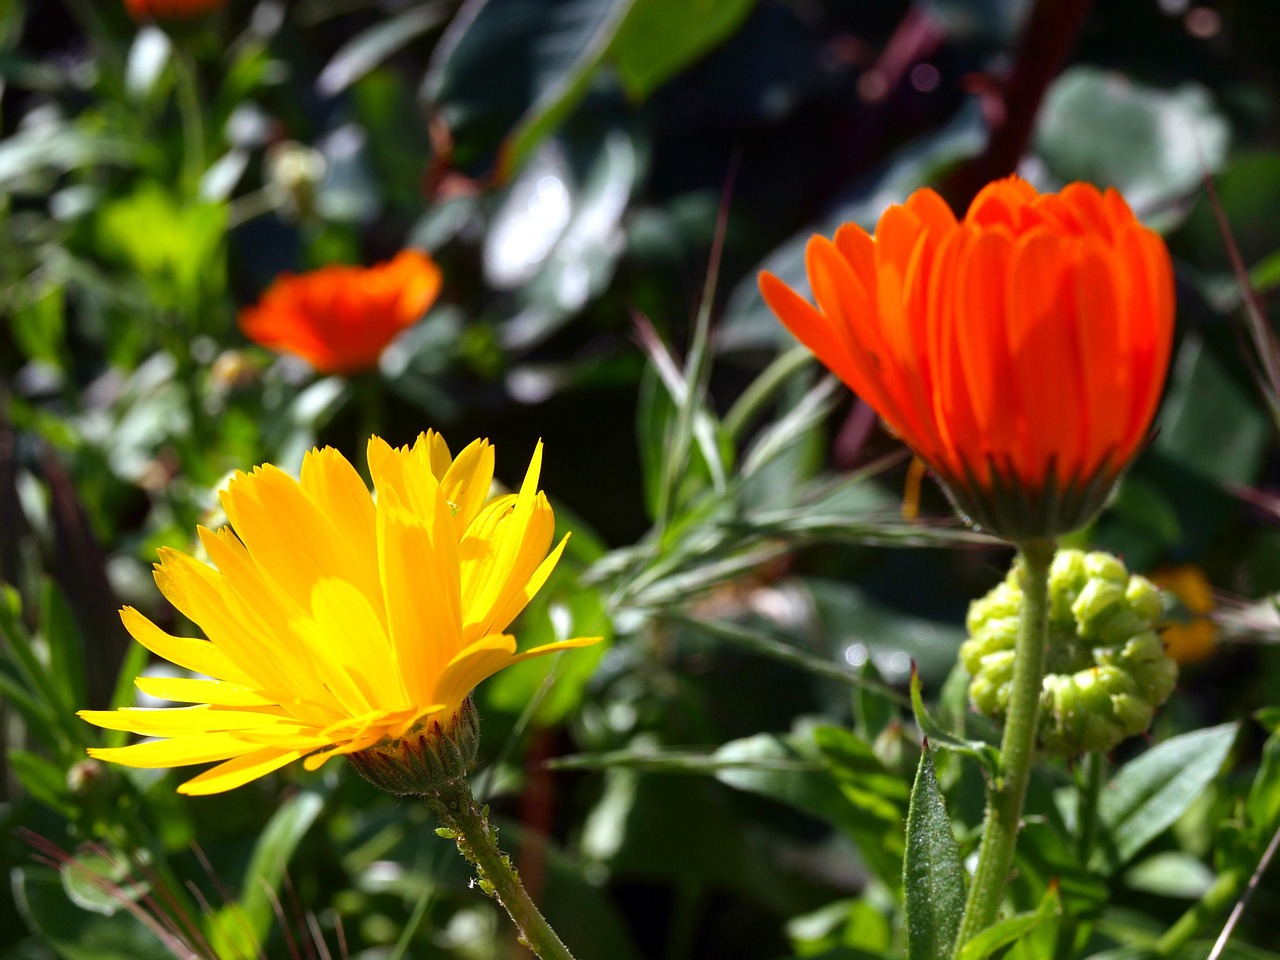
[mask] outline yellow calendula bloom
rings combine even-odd
[[[440,435],[428,431],[411,447],[394,448],[375,436],[368,444],[368,463],[377,494],[372,496],[349,461],[332,448],[309,451],[297,481],[270,464],[234,476],[220,498],[231,526],[198,534],[216,569],[181,552],[162,548],[154,576],[164,596],[205,632],[208,640],[170,636],[129,606],[120,615],[135,639],[160,657],[211,679],[137,678],[137,686],[147,694],[193,707],[79,712],[97,726],[163,739],[117,748],[90,749],[95,758],[137,767],[164,767],[223,761],[179,787],[181,793],[203,795],[232,789],[303,757],[310,771],[332,758],[398,739],[434,720],[448,726],[475,685],[504,667],[530,657],[594,643],[598,638],[576,638],[516,653],[516,639],[504,631],[550,576],[568,537],[551,549],[555,518],[546,497],[537,488],[542,452],[539,443],[518,493],[488,500],[495,455],[488,441],[475,440],[454,459]]]

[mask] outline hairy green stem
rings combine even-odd
[[[460,853],[476,868],[481,888],[500,902],[515,923],[522,941],[542,960],[574,960],[573,956],[540,912],[526,891],[511,860],[498,848],[496,831],[489,822],[487,811],[478,805],[466,781],[458,778],[435,788],[426,800],[447,829],[452,832]]]
[[[989,786],[987,807],[977,867],[971,885],[956,945],[957,951],[969,940],[994,922],[997,916],[1012,863],[1030,772],[1034,760],[1046,655],[1049,569],[1057,546],[1052,538],[1030,540],[1018,545],[1022,567],[1023,595],[1011,692],[1001,746],[998,773]]]

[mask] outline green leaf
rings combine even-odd
[[[147,883],[130,880],[131,866],[127,857],[119,852],[111,856],[98,853],[85,853],[71,858],[60,865],[60,875],[64,889],[69,899],[82,909],[108,916],[114,915],[148,894],[151,890]]]
[[[1168,91],[1139,84],[1119,73],[1090,66],[1077,66],[1064,71],[1049,89],[1039,115],[1035,139],[1036,149],[1054,175],[1063,181],[1084,180],[1103,186],[1115,186],[1140,212],[1157,208],[1195,189],[1206,169],[1216,170],[1225,158],[1230,127],[1206,88],[1188,82]],[[1187,149],[1193,139],[1199,149]]]
[[[1053,885],[1046,893],[1036,910],[1015,915],[992,925],[965,943],[956,956],[956,960],[985,960],[999,950],[1014,943],[1027,935],[1045,921],[1057,915],[1061,908],[1057,887]]]
[[[965,902],[965,872],[944,801],[939,789],[931,755],[926,740],[911,795],[906,826],[906,849],[903,872],[904,904],[908,943],[908,960],[950,960]]]
[[[1052,885],[1056,885],[1072,912],[1084,916],[1097,914],[1107,905],[1110,891],[1100,876],[1081,862],[1074,849],[1075,836],[1069,838],[1042,818],[1028,818],[1018,837],[1016,853],[1017,874],[1014,882],[1023,892],[1021,902],[1028,903],[1042,898]]]
[[[437,46],[422,88],[422,97],[438,110],[454,135],[457,164],[473,163],[478,154],[487,153],[499,140],[498,175],[507,180],[546,136],[555,130],[581,100],[634,0],[470,0],[454,18]]]
[[[273,897],[278,891],[289,861],[304,836],[320,813],[325,800],[318,794],[304,791],[289,800],[273,815],[261,834],[242,882],[239,900],[222,908],[210,917],[210,935],[220,957],[225,950],[233,955],[257,956],[273,921]]]
[[[1247,796],[1245,808],[1248,833],[1254,844],[1259,850],[1265,845],[1280,824],[1280,736],[1273,734],[1264,744],[1261,763]]]
[[[68,714],[88,706],[86,687],[84,646],[79,626],[65,597],[55,581],[46,578],[42,587],[41,604],[42,632],[49,651],[49,675],[62,697],[62,706]]]
[[[68,800],[66,773],[61,767],[38,755],[22,750],[11,750],[8,754],[8,761],[24,790],[33,798],[69,818],[75,817],[77,811],[75,805]]]
[[[636,0],[620,27],[609,52],[628,96],[635,100],[642,100],[686,66],[731,36],[754,7],[755,0]]]
[[[1237,734],[1236,724],[1225,724],[1177,736],[1154,747],[1121,768],[1104,790],[1097,807],[1100,828],[1099,848],[1091,864],[1095,869],[1110,872],[1125,864],[1149,842],[1175,822],[1219,774]]]
[[[316,88],[324,96],[335,96],[370,72],[403,47],[444,20],[450,12],[448,5],[440,2],[430,2],[411,6],[357,34],[341,46],[317,77]]]
[[[179,308],[197,316],[201,300],[211,294],[221,292],[225,284],[225,260],[223,252],[227,212],[222,204],[184,201],[152,182],[147,182],[135,192],[103,206],[98,215],[98,244],[149,283],[158,299],[166,306]]]
[[[892,723],[898,722],[898,702],[894,697],[885,695],[882,675],[869,656],[858,673],[863,682],[855,687],[853,695],[853,712],[856,730],[862,739],[872,741]]]
[[[1198,858],[1180,851],[1165,851],[1156,854],[1136,864],[1124,873],[1124,883],[1131,889],[1166,897],[1175,897],[1191,900],[1200,899],[1215,881],[1215,873]]]
[[[194,951],[162,928],[146,926],[124,910],[108,916],[83,910],[69,900],[56,872],[47,869],[20,867],[12,871],[14,898],[18,911],[32,931],[65,960],[170,960],[175,956],[190,956]],[[161,936],[165,936],[171,945],[162,944]]]
[[[138,152],[138,145],[120,136],[87,134],[65,124],[51,129],[41,126],[19,132],[0,142],[0,190],[10,190],[18,187],[35,172],[62,173],[81,167],[128,166],[135,162]]]
[[[1273,734],[1280,732],[1280,707],[1265,707],[1256,711],[1253,715],[1255,720],[1268,731]]]
[[[19,604],[16,591],[0,583],[0,633],[7,642],[7,648],[11,656],[0,662],[0,688],[10,693],[19,709],[35,718],[43,739],[60,747],[77,742],[75,724],[79,723],[66,708],[57,682],[50,674],[49,668],[41,659],[32,640],[18,619]],[[21,684],[14,682],[19,677]]]
[[[913,661],[910,685],[911,702],[917,725],[927,740],[934,746],[964,754],[977,760],[988,774],[994,776],[998,769],[999,753],[995,747],[984,742],[960,737],[946,730],[930,716],[923,702],[921,679]]]
[[[1161,413],[1161,430],[1151,448],[1176,461],[1191,473],[1222,486],[1252,485],[1271,441],[1272,428],[1253,391],[1243,388],[1225,365],[1199,336],[1185,337],[1172,370]]]
[[[825,726],[813,730],[813,738],[844,796],[849,813],[842,822],[844,829],[855,841],[868,865],[887,886],[895,889],[902,879],[902,860],[906,843],[903,826],[909,799],[908,784],[885,768],[870,745],[850,732],[839,727]]]
[[[61,282],[48,278],[25,289],[20,287],[14,298],[17,302],[10,315],[9,327],[20,350],[30,359],[42,361],[58,368],[63,367],[66,350],[64,341],[65,327],[65,287]]]

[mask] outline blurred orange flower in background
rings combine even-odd
[[[1219,636],[1218,628],[1212,616],[1216,608],[1212,587],[1202,569],[1193,565],[1181,565],[1158,569],[1147,576],[1159,587],[1175,597],[1182,609],[1166,620],[1161,635],[1168,655],[1183,666],[1207,659],[1216,652]]]
[[[1013,177],[990,184],[976,197],[962,222],[933,190],[923,189],[882,215],[873,236],[855,223],[841,226],[833,239],[814,235],[806,250],[806,266],[817,309],[770,273],[760,275],[762,296],[787,327],[876,412],[936,472],[966,517],[1009,539],[1051,535],[1083,525],[1101,508],[1116,477],[1144,444],[1162,390],[1171,347],[1174,301],[1171,263],[1162,239],[1138,221],[1119,193],[1076,182],[1056,194],[1040,194],[1025,181]]]
[[[367,268],[335,265],[300,275],[283,274],[269,287],[256,306],[241,309],[238,323],[245,336],[261,345],[302,358],[322,373],[350,374],[375,367],[384,348],[397,334],[416,323],[437,298],[442,280],[438,266],[425,253],[407,249],[388,262]]]
[[[136,21],[181,19],[192,18],[211,12],[226,5],[227,0],[125,0],[125,5],[131,17]]]

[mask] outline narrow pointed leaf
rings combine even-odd
[[[1098,813],[1100,829],[1099,848],[1090,866],[1100,870],[1113,870],[1125,864],[1154,838],[1174,823],[1219,774],[1237,734],[1236,724],[1224,724],[1177,736],[1158,745],[1124,766],[1105,788],[1100,799]]]
[[[964,907],[964,870],[959,850],[937,781],[930,752],[926,742],[913,788],[907,819],[903,882],[908,943],[908,960],[948,960],[951,956]]]

